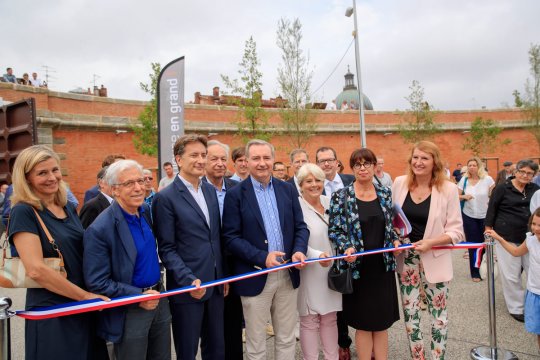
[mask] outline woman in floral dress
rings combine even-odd
[[[392,195],[394,202],[400,205],[412,226],[412,231],[409,235],[409,240],[414,244],[414,250],[404,252],[398,259],[397,264],[404,316],[412,359],[426,359],[420,326],[420,285],[424,286],[431,323],[431,355],[433,359],[445,359],[448,320],[446,303],[448,296],[448,285],[453,276],[451,250],[433,250],[432,246],[454,244],[463,240],[464,236],[458,189],[446,176],[439,149],[433,142],[421,141],[414,146],[409,157],[407,175],[396,178],[392,188]]]

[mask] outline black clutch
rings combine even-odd
[[[328,273],[328,287],[333,290],[343,294],[353,294],[352,275],[352,269],[349,265],[344,269],[339,269],[339,260],[335,260]]]

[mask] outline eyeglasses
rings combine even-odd
[[[153,177],[145,177],[144,180],[147,181],[153,181]]]
[[[318,165],[323,165],[327,163],[330,164],[334,163],[336,160],[335,158],[332,158],[328,159],[321,159],[317,161]]]
[[[528,172],[524,170],[517,170],[517,174],[518,172],[521,176],[532,177],[530,178],[534,177],[535,173],[536,172]]]
[[[144,178],[140,178],[136,180],[129,180],[122,183],[114,184],[114,186],[122,186],[128,189],[130,189],[134,187],[136,183],[141,186],[145,186],[144,185],[146,181]]]
[[[359,170],[363,167],[362,166],[366,169],[370,169],[373,165],[373,163],[369,162],[365,162],[363,163],[355,163],[352,169]]]

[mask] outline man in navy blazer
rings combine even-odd
[[[214,188],[209,184],[200,180],[204,173],[207,160],[207,141],[205,136],[192,134],[179,137],[174,146],[175,159],[180,170],[172,183],[155,195],[152,205],[152,211],[160,258],[167,271],[167,289],[171,289],[194,285],[198,289],[191,292],[170,297],[173,334],[176,352],[179,359],[194,360],[197,353],[200,337],[201,341],[202,359],[224,359],[223,315],[224,303],[224,294],[228,289],[221,286],[204,289],[199,288],[200,284],[215,280],[223,277],[223,269],[220,230],[221,225],[218,201]]]
[[[317,164],[323,171],[326,177],[324,186],[323,195],[331,196],[333,192],[349,185],[355,181],[354,175],[338,173],[339,166],[336,151],[330,147],[320,147],[316,152],[316,160]]]
[[[296,192],[297,198],[300,194],[299,189],[299,185],[296,177],[301,167],[305,164],[309,163],[309,157],[305,149],[298,148],[293,150],[289,155],[290,159],[291,166],[294,172],[294,174],[287,182],[293,185]]]
[[[299,201],[291,184],[272,178],[271,173],[274,160],[274,149],[272,145],[262,140],[251,140],[246,146],[246,154],[250,176],[244,181],[229,190],[225,200],[223,215],[223,237],[227,249],[234,257],[232,270],[234,274],[241,274],[264,268],[269,268],[291,261],[305,261],[309,232],[303,218]],[[276,359],[295,359],[295,336],[294,331],[297,319],[297,288],[300,282],[299,274],[297,269],[279,271],[233,283],[233,288],[241,297],[246,329],[246,359],[266,359],[266,335],[265,326],[271,315],[275,332],[274,353]]]
[[[150,210],[144,202],[144,182],[142,166],[132,160],[122,160],[111,165],[107,172],[105,181],[112,187],[116,200],[100,214],[84,233],[84,245],[83,268],[86,285],[91,291],[111,298],[131,295],[156,294],[160,291],[160,271],[155,240],[151,226]],[[170,359],[170,325],[171,317],[167,298],[159,300],[150,300],[139,303],[105,310],[98,312],[98,336],[114,343],[114,351],[117,359]]]
[[[323,170],[326,178],[324,184],[323,194],[331,197],[334,192],[340,189],[348,186],[355,181],[354,175],[344,174],[337,173],[339,166],[336,152],[333,148],[324,146],[317,149],[316,154],[316,161],[318,166]],[[350,359],[350,346],[353,340],[349,337],[347,321],[344,317],[342,311],[337,312],[338,339],[340,359]]]

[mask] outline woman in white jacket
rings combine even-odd
[[[301,281],[298,294],[298,310],[300,317],[300,342],[305,360],[318,359],[319,351],[319,337],[325,360],[338,360],[338,335],[336,319],[336,312],[342,310],[342,295],[328,288],[327,281],[328,267],[332,261],[319,263],[323,266],[313,264],[304,268],[301,272]],[[307,258],[322,258],[330,256],[333,251],[328,236],[328,216],[329,198],[322,195],[325,176],[323,171],[317,166],[313,164],[305,164],[299,171],[297,177],[301,191],[300,204],[302,208],[304,219],[310,231],[307,254]]]

